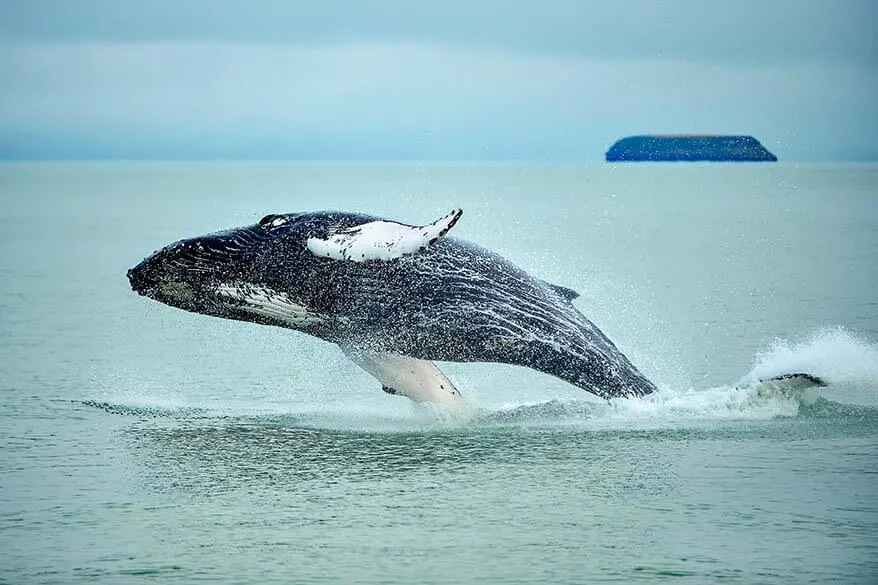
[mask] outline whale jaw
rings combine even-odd
[[[229,311],[229,300],[217,294],[218,284],[252,280],[255,274],[253,259],[257,257],[268,237],[253,228],[241,228],[178,241],[155,252],[127,271],[127,277],[133,292],[170,306],[192,312],[214,316],[235,318]]]

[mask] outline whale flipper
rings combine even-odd
[[[378,220],[329,232],[326,238],[310,237],[306,243],[307,249],[316,256],[334,259],[361,262],[377,260],[388,261],[413,253],[425,248],[447,233],[455,224],[463,213],[461,209],[456,210],[426,226],[412,226],[390,221]]]
[[[427,402],[453,406],[459,403],[461,395],[451,382],[432,361],[423,360],[392,353],[374,351],[342,346],[342,352],[364,370],[376,378],[382,385],[382,389],[389,394],[405,396],[417,402]]]

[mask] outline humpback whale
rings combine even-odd
[[[344,354],[379,381],[384,391],[418,401],[455,405],[461,394],[433,362],[495,362],[524,366],[554,376],[602,398],[637,397],[653,393],[656,388],[592,322],[572,304],[577,292],[536,278],[501,256],[475,244],[446,235],[463,215],[459,208],[428,225],[409,225],[365,214],[331,211],[266,215],[256,224],[178,241],[159,250],[127,272],[133,291],[174,307],[201,314],[292,329],[338,345]]]

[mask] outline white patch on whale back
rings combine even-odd
[[[311,238],[307,239],[307,249],[315,255],[338,260],[349,260],[359,262],[374,260],[389,261],[414,253],[425,248],[444,235],[454,226],[463,213],[461,209],[457,209],[448,215],[425,226],[411,226],[389,221],[375,221],[352,227],[330,234],[327,239]]]
[[[253,314],[274,319],[296,328],[316,324],[325,320],[324,316],[314,312],[292,300],[287,294],[265,287],[249,285],[232,285],[222,284],[217,289],[217,294],[228,299],[243,303],[237,307]]]

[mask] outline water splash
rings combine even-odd
[[[427,430],[481,427],[517,427],[605,429],[657,429],[701,427],[724,421],[767,420],[779,417],[795,417],[820,395],[831,399],[836,385],[853,384],[872,390],[878,387],[878,348],[841,328],[820,330],[799,343],[777,340],[754,357],[754,367],[736,384],[704,389],[663,386],[659,392],[642,398],[621,398],[605,401],[588,396],[569,400],[513,400],[490,404],[478,404],[467,398],[461,411],[450,413],[443,408],[415,404],[406,400],[389,400],[370,387],[345,398],[328,399],[322,391],[312,391],[292,402],[266,389],[234,392],[235,397],[200,401],[158,398],[146,388],[105,393],[100,400],[86,400],[83,405],[114,414],[143,418],[166,417],[187,420],[208,418],[289,427],[372,432],[421,432]],[[824,378],[830,385],[828,389],[806,388],[782,384],[760,384],[759,380],[793,372],[804,372]],[[820,412],[841,416],[848,410],[822,408]],[[173,393],[177,398],[186,393],[182,389]],[[516,388],[510,388],[509,396],[516,395]],[[861,407],[877,412],[874,407]]]
[[[751,371],[740,380],[739,385],[747,385],[757,380],[792,372],[804,372],[821,377],[830,384],[851,383],[878,386],[878,346],[861,339],[843,328],[825,328],[817,331],[801,342],[795,343],[782,339],[775,339],[767,349],[758,353]]]
[[[579,426],[594,430],[625,429],[658,429],[699,427],[723,421],[758,420],[797,416],[800,406],[810,402],[818,395],[815,390],[799,391],[773,385],[756,384],[748,387],[725,386],[706,389],[680,389],[664,388],[654,394],[641,398],[620,398],[605,402],[575,400],[571,401],[550,400],[543,402],[519,405],[511,405],[492,411],[482,411],[480,418],[483,422],[502,425]]]

